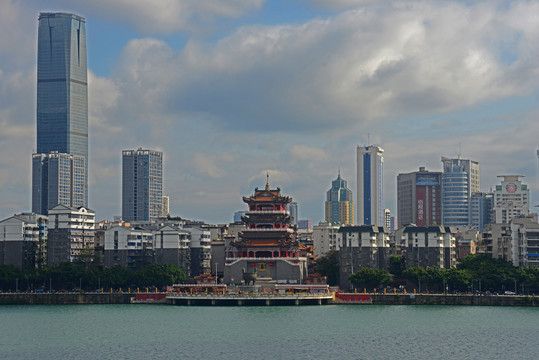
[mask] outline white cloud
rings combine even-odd
[[[176,31],[201,31],[204,27],[212,24],[219,18],[237,18],[249,12],[258,10],[265,0],[154,0],[94,0],[90,1],[82,0],[54,0],[47,3],[48,7],[62,7],[70,9],[77,9],[77,13],[86,16],[94,15],[107,18],[111,21],[126,24],[139,31],[149,33],[172,33]]]

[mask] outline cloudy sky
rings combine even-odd
[[[299,218],[322,221],[325,194],[339,170],[355,194],[355,153],[357,145],[379,143],[385,150],[385,204],[396,213],[396,175],[425,166],[432,171],[441,170],[440,156],[461,156],[481,162],[481,187],[486,190],[498,183],[497,174],[524,174],[535,204],[539,201],[538,150],[539,138],[539,1],[515,1],[251,0],[47,0],[0,0],[0,215],[1,219],[31,208],[31,155],[35,148],[37,20],[39,12],[54,11],[73,12],[86,18],[88,62],[89,66],[90,208],[96,210],[99,221],[121,214],[121,150],[142,147],[164,151],[164,192],[171,196],[171,214],[220,224],[232,221],[234,211],[246,209],[240,198],[265,184],[265,174],[269,171],[271,184],[299,203]]]

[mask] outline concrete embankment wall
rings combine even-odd
[[[532,296],[498,296],[494,295],[488,296],[460,295],[435,295],[427,294],[415,295],[405,294],[407,295],[399,294],[395,295],[391,294],[371,294],[372,298],[372,304],[379,305],[464,305],[487,306],[529,306],[534,307],[539,306],[539,298]]]
[[[129,304],[131,298],[135,294],[123,293],[56,293],[52,294],[46,293],[4,293],[0,295],[0,305],[19,305],[42,304],[42,305],[49,304],[67,305],[70,304]]]

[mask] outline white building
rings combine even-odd
[[[48,259],[48,266],[65,261],[69,261],[73,262],[80,261],[90,261],[90,259],[83,259],[79,257],[83,249],[88,251],[86,254],[90,255],[94,249],[95,216],[95,212],[85,207],[74,208],[63,205],[57,205],[49,210]]]
[[[526,216],[530,213],[530,192],[527,186],[518,179],[524,175],[502,175],[497,177],[503,178],[501,185],[496,185],[496,189],[494,192],[494,206],[493,210],[495,223],[509,223],[513,218],[521,216],[521,215]]]
[[[383,164],[384,166],[383,149],[377,145],[370,145],[368,146],[358,146],[357,149],[357,209],[357,225],[369,225],[384,226],[384,211],[383,188]]]
[[[182,229],[190,233],[191,267],[191,276],[197,276],[201,274],[207,274],[211,273],[211,232],[208,230],[198,226],[187,226]]]
[[[339,240],[338,231],[341,225],[334,225],[330,223],[325,222],[321,222],[313,227],[312,237],[314,250],[313,255],[320,257],[331,251],[336,251],[340,250],[341,246]]]
[[[47,251],[48,217],[43,215],[39,215],[34,213],[21,213],[0,221],[0,265],[13,265],[23,270],[42,266],[46,265]]]
[[[348,278],[352,274],[363,268],[388,269],[389,261],[390,247],[389,242],[390,238],[386,228],[373,225],[365,225],[361,226],[342,226],[338,231],[339,240],[342,245],[339,252],[340,286],[345,289],[351,288],[351,284]]]
[[[191,233],[185,230],[170,225],[166,225],[154,232],[154,243],[155,259],[157,264],[171,264],[185,269],[189,276],[191,253],[190,249],[191,237]]]
[[[130,228],[123,226],[116,226],[105,230],[104,251],[104,266],[107,267],[119,266],[136,270],[154,262],[153,243],[153,232],[148,230]]]
[[[539,225],[533,217],[512,218],[511,225],[511,231],[512,235],[511,239],[512,259],[513,265],[518,267],[529,266],[539,266]]]
[[[448,269],[456,265],[456,244],[455,231],[451,227],[441,226],[430,226],[426,227],[408,226],[404,228],[401,241],[404,243],[404,248],[406,249],[407,267],[415,267],[417,266],[425,268],[431,266]]]

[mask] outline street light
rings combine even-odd
[[[18,282],[19,278],[16,278],[16,292],[18,292]]]
[[[218,278],[217,271],[217,267],[218,263],[215,263],[215,284],[219,283],[217,282]]]

